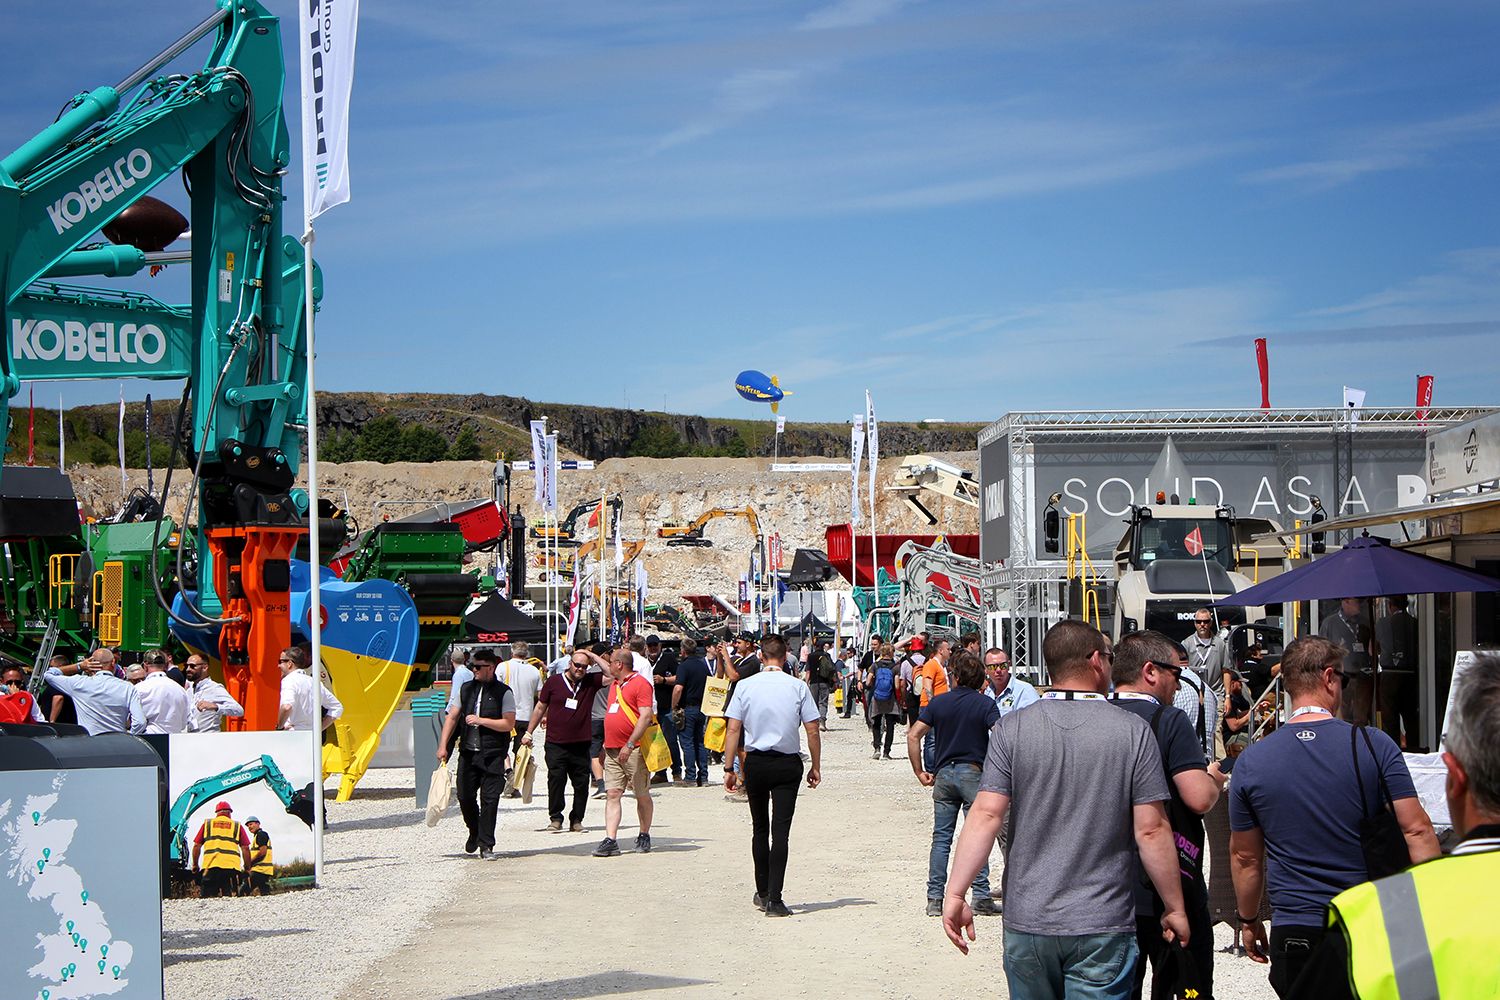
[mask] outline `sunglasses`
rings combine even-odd
[[[1147,661],[1154,665],[1159,670],[1169,672],[1176,678],[1180,679],[1184,669],[1178,665],[1161,663],[1154,661]]]

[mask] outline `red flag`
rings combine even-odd
[[[1258,338],[1254,340],[1261,387],[1261,409],[1270,409],[1269,386],[1269,372],[1267,338]]]
[[[1201,532],[1201,528],[1195,527],[1184,539],[1184,544],[1188,554],[1195,557],[1201,555],[1204,550],[1204,544]]]
[[[1420,375],[1417,380],[1417,416],[1419,421],[1426,421],[1427,411],[1431,404],[1434,384],[1434,375]]]
[[[587,520],[587,527],[595,527],[598,525],[599,521],[600,508],[596,507]]]

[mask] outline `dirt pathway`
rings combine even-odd
[[[600,838],[603,802],[591,801],[584,834],[547,834],[544,794],[527,807],[504,803],[499,861],[471,861],[450,902],[434,909],[416,943],[379,963],[343,993],[346,1000],[393,996],[419,1000],[531,1000],[626,995],[672,998],[878,996],[882,998],[1005,993],[1000,961],[1001,918],[980,918],[978,942],[965,958],[944,939],[937,919],[923,916],[931,805],[903,760],[871,761],[867,730],[857,721],[838,720],[825,740],[824,785],[800,795],[785,897],[795,916],[773,920],[754,910],[747,807],[726,801],[721,788],[658,787],[652,854],[630,854],[635,832],[633,806],[627,799],[621,858],[597,859],[588,856]],[[1237,967],[1235,996],[1270,996],[1258,969],[1225,956],[1220,965]],[[459,829],[445,822],[435,852],[457,853]]]

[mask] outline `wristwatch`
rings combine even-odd
[[[1241,927],[1260,922],[1260,918],[1258,916],[1254,917],[1246,917],[1240,914],[1236,913],[1236,916],[1239,924]]]

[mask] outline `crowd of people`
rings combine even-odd
[[[925,886],[926,910],[963,951],[975,937],[975,915],[1004,915],[1004,968],[1013,998],[1213,997],[1215,953],[1207,878],[1209,845],[1203,817],[1226,800],[1232,831],[1228,853],[1211,861],[1229,869],[1238,905],[1237,941],[1251,960],[1269,964],[1269,983],[1279,997],[1404,996],[1375,986],[1390,962],[1379,935],[1418,935],[1404,945],[1440,955],[1434,928],[1462,940],[1463,922],[1430,918],[1399,929],[1381,924],[1382,876],[1413,879],[1430,893],[1470,891],[1462,874],[1427,875],[1443,866],[1488,872],[1499,853],[1500,659],[1487,658],[1458,695],[1460,736],[1448,758],[1453,817],[1463,845],[1445,861],[1397,744],[1385,732],[1347,720],[1348,648],[1317,635],[1298,639],[1267,669],[1253,645],[1231,666],[1212,614],[1204,612],[1185,643],[1149,630],[1113,642],[1083,622],[1063,621],[1047,632],[1042,649],[1050,684],[1043,692],[1011,673],[1008,653],[971,633],[952,638],[919,634],[893,642],[875,636],[863,654],[809,640],[794,654],[782,637],[743,634],[703,648],[686,639],[674,653],[654,637],[568,651],[547,669],[530,660],[542,686],[525,727],[507,691],[484,698],[494,656],[478,650],[475,682],[456,689],[452,738],[478,724],[496,736],[459,765],[503,775],[505,733],[529,747],[546,727],[550,829],[566,829],[582,832],[590,777],[601,783],[607,806],[596,857],[615,857],[625,796],[636,802],[636,852],[650,852],[654,783],[708,784],[710,764],[721,765],[726,794],[749,805],[754,906],[774,917],[791,913],[783,897],[798,792],[822,782],[821,751],[829,713],[864,716],[876,759],[893,759],[894,730],[901,725],[912,775],[933,797],[933,823]],[[495,789],[476,779],[464,782],[470,851],[493,852]],[[1291,704],[1285,722],[1254,743],[1250,692],[1277,676]],[[654,739],[675,744],[653,775],[642,747]],[[997,885],[988,870],[997,847],[1005,863]],[[703,704],[717,685],[728,697],[711,711]],[[1466,974],[1452,962],[1438,977]]]
[[[243,717],[245,709],[211,673],[208,657],[189,651],[180,668],[171,649],[149,650],[127,665],[113,649],[102,646],[78,660],[63,654],[54,655],[43,675],[40,695],[31,702],[32,721],[79,725],[91,735],[118,733],[170,735],[221,731],[225,719]],[[315,727],[313,682],[306,647],[292,646],[278,654],[281,674],[278,728],[286,730],[310,730]],[[327,729],[343,714],[342,706],[325,682],[318,728]],[[28,673],[18,666],[7,666],[0,677],[6,691],[22,691],[28,687]]]

